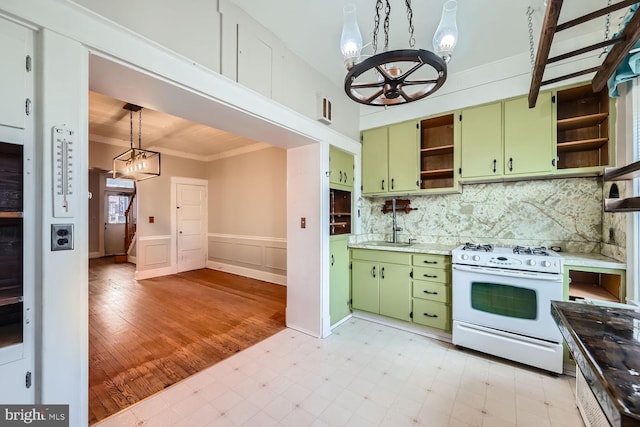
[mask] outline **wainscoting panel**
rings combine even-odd
[[[136,279],[142,279],[175,273],[175,266],[171,266],[171,249],[173,239],[169,236],[147,236],[138,238],[136,246]]]
[[[254,236],[230,235],[209,233],[208,238],[208,268],[224,271],[274,283],[286,285],[286,239]]]

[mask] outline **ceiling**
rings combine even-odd
[[[272,0],[268,1],[242,0],[231,0],[274,34],[291,50],[339,87],[343,86],[345,71],[339,45],[342,26],[342,7],[348,3],[356,3],[359,25],[365,44],[369,42],[374,23],[375,0],[343,0],[330,2],[317,0]],[[534,37],[536,45],[543,16],[543,0],[458,0],[457,20],[459,31],[459,41],[451,61],[448,65],[450,74],[473,68],[505,58],[526,53],[528,59],[529,35],[526,11],[530,5],[536,11],[533,15]],[[142,148],[205,161],[263,148],[266,144],[153,110],[144,107],[142,111]],[[89,92],[89,132],[91,141],[128,147],[130,142],[130,124],[128,111],[122,108],[127,101],[114,99],[95,92]],[[431,50],[431,40],[439,21],[444,0],[424,0],[412,2],[416,47]],[[389,48],[407,48],[408,35],[405,2],[398,0],[390,0],[391,10]],[[608,0],[565,0],[559,22],[563,22],[606,6]],[[557,34],[557,42],[589,32],[604,32],[605,17]],[[616,32],[623,10],[611,18],[611,33]],[[134,145],[137,146],[137,115],[134,115]],[[371,49],[367,48],[362,52],[371,53]]]
[[[346,74],[339,46],[342,27],[342,9],[346,3],[356,4],[359,26],[365,45],[370,41],[373,28],[376,2],[372,0],[344,0],[336,1],[306,0],[274,0],[266,1],[244,0],[231,0],[278,37],[291,50],[341,88]],[[528,59],[529,45],[528,22],[526,12],[529,6],[534,7],[534,38],[537,45],[543,14],[543,0],[458,0],[457,17],[459,40],[448,68],[451,74],[526,52]],[[422,0],[412,2],[415,43],[415,47],[432,50],[432,38],[439,22],[444,0]],[[408,25],[405,2],[398,0],[388,0],[391,7],[389,45],[391,49],[408,48]],[[559,23],[607,6],[607,0],[564,0]],[[587,32],[600,31],[604,34],[605,18],[601,18],[560,33],[556,38],[559,42]],[[612,33],[616,31],[618,20],[616,16],[612,21]],[[371,54],[371,48],[367,48],[364,53]]]
[[[158,151],[183,157],[206,161],[228,156],[239,151],[244,152],[262,148],[268,145],[259,142],[177,117],[143,107],[142,112],[142,148]],[[128,102],[109,97],[96,92],[89,91],[89,137],[90,141],[126,147],[130,146],[131,124],[128,110],[122,108]],[[133,146],[138,147],[138,113],[133,113]]]

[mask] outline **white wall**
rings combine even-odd
[[[40,345],[38,350],[40,367],[35,383],[39,392],[38,400],[50,404],[70,404],[71,425],[86,424],[88,401],[87,385],[88,381],[87,357],[88,353],[88,312],[87,308],[88,256],[88,205],[87,201],[88,175],[87,115],[88,107],[88,72],[87,51],[81,44],[44,28],[40,33],[38,40],[41,53],[36,60],[36,68],[39,72],[37,106],[39,136],[36,141],[41,173],[39,185],[41,222],[39,256],[41,260],[38,278],[41,288],[42,311],[40,317]],[[76,131],[75,160],[76,171],[83,171],[75,176],[75,194],[70,201],[70,209],[73,216],[69,218],[52,218],[52,153],[51,134],[52,126],[66,124]],[[71,223],[74,227],[74,249],[70,251],[51,252],[46,242],[50,241],[51,223]]]

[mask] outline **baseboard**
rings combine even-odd
[[[311,336],[315,338],[322,338],[315,332],[309,331],[308,329],[304,328],[291,324],[287,323],[286,326],[287,328],[292,329],[305,334]]]
[[[169,267],[139,271],[135,271],[135,280],[142,280],[150,278],[169,275],[177,273],[177,269],[174,267],[169,266]]]
[[[128,255],[128,262],[133,264],[137,264],[137,261],[136,256]]]
[[[102,254],[98,251],[94,252],[89,252],[89,259],[93,259],[102,257]]]
[[[222,263],[221,262],[208,260],[206,264],[207,268],[215,270],[222,271],[272,283],[284,286],[286,286],[287,279],[286,276],[262,271],[249,268]]]
[[[409,332],[448,343],[451,344],[451,334],[443,331],[441,331],[417,324],[403,321],[371,313],[355,310],[351,313],[354,318],[359,318]]]

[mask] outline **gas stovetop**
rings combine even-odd
[[[453,263],[477,266],[491,267],[525,271],[554,273],[558,274],[562,273],[563,267],[562,257],[554,251],[544,247],[496,245],[477,243],[467,243],[452,250]]]

